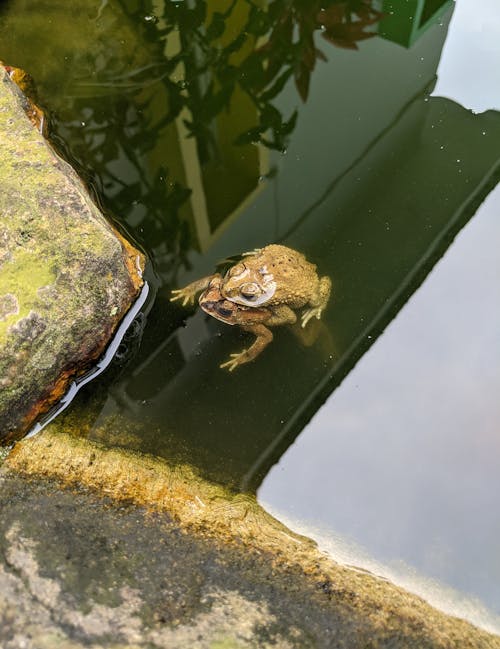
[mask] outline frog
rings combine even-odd
[[[231,354],[229,360],[218,366],[223,369],[227,369],[231,372],[239,366],[255,359],[273,339],[273,335],[268,326],[274,326],[274,317],[271,309],[244,306],[228,300],[221,294],[221,283],[223,279],[221,275],[214,275],[210,281],[208,286],[199,297],[199,305],[204,312],[217,319],[229,325],[237,325],[243,330],[255,335],[255,339],[250,347],[239,352]]]
[[[271,244],[243,254],[242,261],[229,268],[222,283],[221,292],[229,300],[244,306],[259,306],[264,304],[268,307],[280,307],[282,314],[286,306],[290,311],[306,307],[300,319],[304,328],[312,317],[319,319],[329,299],[331,291],[331,280],[328,276],[319,277],[316,266],[308,261],[302,253],[281,244]]]
[[[269,327],[284,325],[294,325],[297,321],[295,310],[306,307],[301,318],[301,324],[304,328],[313,316],[319,319],[330,297],[331,281],[327,276],[319,277],[315,265],[309,262],[302,253],[280,244],[271,244],[242,254],[240,261],[231,265],[225,273],[215,273],[195,281],[183,288],[172,291],[171,301],[182,300],[182,306],[194,304],[196,296],[201,293],[197,302],[206,313],[230,325],[238,325],[244,330],[253,333],[257,337],[251,347],[231,356],[230,360],[220,366],[232,371],[240,365],[254,360],[273,339],[273,335]]]

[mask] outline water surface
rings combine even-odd
[[[81,391],[58,423],[92,439],[194,464],[202,474],[238,490],[254,491],[264,482],[259,495],[270,507],[352,539],[384,563],[402,559],[419,570],[483,601],[498,613],[495,494],[499,472],[493,449],[498,417],[491,400],[498,391],[498,272],[494,253],[499,234],[494,216],[496,195],[474,216],[500,178],[500,106],[491,82],[498,67],[498,32],[490,1],[477,8],[469,2],[367,2],[359,14],[344,13],[359,3],[314,2],[292,13],[284,0],[267,3],[266,10],[245,0],[206,3],[79,0],[70,9],[61,1],[9,0],[0,9],[0,58],[29,71],[37,83],[40,102],[50,116],[53,141],[81,171],[104,209],[148,253],[149,300],[133,324],[109,369]],[[195,310],[169,302],[170,290],[211,272],[222,259],[272,242],[284,243],[304,252],[334,284],[331,303],[307,344],[291,330],[275,330],[275,341],[255,362],[230,374],[218,365],[250,342],[248,336]]]

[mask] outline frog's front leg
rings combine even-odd
[[[218,273],[202,278],[191,283],[181,289],[171,290],[172,297],[170,299],[171,303],[177,300],[182,300],[182,306],[190,305],[194,304],[195,300],[197,294],[207,289],[212,280],[222,276]]]
[[[273,334],[267,327],[262,324],[254,324],[242,326],[244,330],[254,334],[256,338],[252,345],[249,348],[237,353],[230,355],[230,359],[219,366],[222,368],[227,368],[230,372],[240,365],[247,363],[255,359],[273,339]]]

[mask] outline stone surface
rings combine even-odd
[[[73,169],[58,156],[29,120],[25,112],[26,100],[10,79],[4,68],[0,67],[0,239],[0,443],[21,437],[38,415],[61,397],[71,379],[86,369],[103,351],[118,324],[130,306],[141,285],[142,255],[120,236],[101,214]]]
[[[152,649],[295,648],[382,647],[500,648],[500,638],[435,610],[423,600],[375,576],[336,564],[318,550],[314,542],[293,532],[263,510],[251,496],[232,493],[197,476],[189,466],[172,466],[164,461],[130,452],[103,449],[100,445],[69,436],[52,425],[39,435],[16,444],[0,471],[0,645],[6,649],[49,649],[53,647],[132,647]]]

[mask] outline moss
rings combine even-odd
[[[8,455],[9,451],[10,453],[10,448],[4,447],[0,447],[0,466],[2,465]]]
[[[249,645],[244,645],[234,640],[234,638],[221,638],[210,643],[210,649],[243,649]]]
[[[0,251],[0,440],[10,441],[21,436],[38,416],[62,396],[69,382],[99,357],[142,285],[140,268],[143,264],[143,256],[114,231],[100,212],[73,169],[58,157],[24,113],[24,98],[0,65]]]
[[[38,292],[40,288],[53,284],[56,276],[46,259],[28,252],[21,252],[4,265],[0,274],[0,296],[11,294],[16,297],[19,305],[19,313],[8,315],[0,324],[0,345],[5,343],[7,331],[12,324],[28,315],[31,310],[35,308],[39,299]]]

